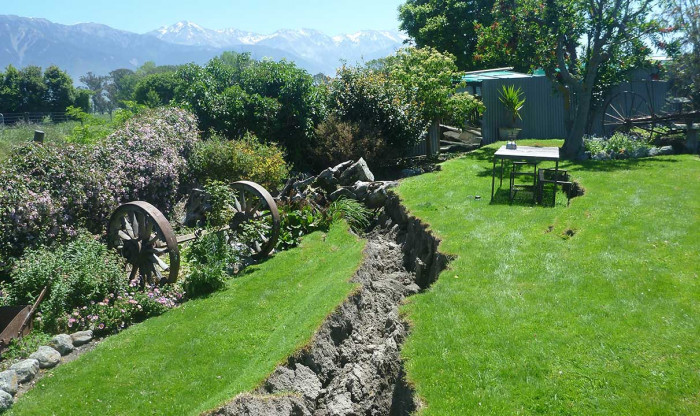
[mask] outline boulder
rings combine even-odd
[[[342,197],[349,199],[356,199],[356,198],[355,194],[348,188],[343,188],[340,188],[335,191],[331,193],[329,197],[331,201],[335,201],[341,198]]]
[[[8,370],[0,372],[0,390],[1,390],[10,394],[13,395],[18,391],[19,383],[17,373],[13,370]]]
[[[349,167],[353,164],[353,160],[348,160],[337,165],[332,168],[331,169],[331,170],[336,178],[337,178]]]
[[[59,334],[54,336],[49,343],[49,346],[53,348],[58,351],[62,355],[66,355],[73,351],[74,347],[72,341],[71,336],[67,334]]]
[[[204,189],[194,188],[190,193],[185,206],[185,216],[181,222],[186,225],[192,227],[204,224],[206,215],[211,209],[210,197],[209,196]]]
[[[339,180],[340,184],[346,186],[351,185],[358,181],[374,181],[374,175],[369,169],[364,159],[361,158],[344,171],[341,173]]]
[[[17,375],[19,383],[24,383],[31,380],[38,373],[39,369],[39,362],[35,359],[30,358],[16,363],[11,366],[10,369],[15,371]]]
[[[366,182],[358,181],[353,185],[352,190],[358,200],[362,200],[366,197],[368,193],[370,188],[371,182]]]
[[[388,189],[396,186],[398,182],[389,181],[385,182],[379,182],[380,186],[373,188],[367,196],[365,201],[366,205],[370,208],[379,208],[385,205],[388,195]]]
[[[51,368],[55,366],[60,362],[61,354],[56,350],[48,346],[40,346],[37,351],[31,354],[29,358],[33,358],[39,362],[39,368]]]
[[[85,331],[81,331],[71,334],[71,338],[73,346],[78,346],[83,345],[91,341],[93,337],[93,330],[87,330]]]
[[[671,146],[665,146],[661,147],[654,147],[649,150],[649,156],[668,155],[674,154],[673,147]]]
[[[12,395],[4,391],[0,390],[0,413],[1,413],[8,409],[12,406],[13,402],[13,398]]]
[[[331,192],[335,190],[339,181],[334,177],[334,173],[331,168],[327,168],[319,174],[313,182],[313,186],[324,190],[327,192]]]

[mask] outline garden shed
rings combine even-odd
[[[503,85],[512,85],[522,90],[526,101],[521,113],[522,119],[518,121],[518,127],[523,128],[520,137],[541,139],[548,138],[560,138],[566,136],[566,130],[564,124],[563,103],[562,98],[555,90],[550,80],[543,75],[536,74],[532,75],[514,71],[510,68],[498,68],[485,70],[464,73],[461,79],[466,85],[462,90],[481,98],[486,109],[482,119],[482,136],[484,145],[499,140],[497,127],[507,125],[510,116],[499,100],[499,92]]]
[[[522,120],[518,120],[518,125],[522,130],[519,137],[537,139],[564,138],[566,134],[563,98],[551,81],[543,73],[527,74],[517,72],[509,68],[498,68],[486,70],[469,72],[462,75],[461,81],[467,85],[461,90],[481,98],[486,108],[481,123],[483,144],[493,143],[499,139],[498,127],[508,125],[509,115],[499,99],[499,92],[503,85],[512,85],[522,90],[526,101],[521,112]],[[620,84],[611,90],[606,99],[613,97],[625,91],[632,91],[645,99],[644,108],[652,109],[657,113],[665,110],[669,87],[667,81],[657,81],[649,71],[641,70],[628,75],[631,80]],[[595,135],[603,135],[601,119],[605,108],[595,109],[591,117],[591,124],[587,133]]]

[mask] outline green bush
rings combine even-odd
[[[41,313],[40,327],[47,331],[63,330],[59,322],[63,316],[76,307],[83,306],[91,302],[98,302],[110,294],[126,287],[128,283],[120,258],[103,244],[86,234],[82,234],[76,240],[65,245],[57,245],[52,249],[44,248],[27,251],[16,264],[11,274],[12,282],[9,288],[9,297],[13,304],[30,304],[34,302],[44,287],[48,285],[49,291],[38,309]]]
[[[252,134],[246,134],[243,139],[229,141],[216,137],[198,144],[189,160],[190,171],[196,180],[203,184],[213,180],[220,181],[228,184],[240,180],[248,180],[256,182],[268,189],[276,189],[288,175],[289,170],[285,162],[282,150],[276,144],[265,144],[261,142]]]
[[[584,140],[585,149],[595,156],[601,153],[605,153],[609,158],[616,159],[636,158],[648,156],[651,146],[646,139],[641,138],[620,132],[616,132],[608,139],[604,140],[593,138]]]
[[[214,232],[205,235],[192,242],[184,254],[185,259],[189,263],[191,270],[185,279],[183,287],[188,298],[192,298],[209,294],[224,287],[226,279],[231,275],[233,264],[239,261],[238,253],[229,242],[227,234],[223,232]]]
[[[315,169],[320,170],[348,160],[357,160],[361,157],[365,159],[370,166],[375,166],[388,159],[399,157],[403,154],[397,148],[388,147],[379,130],[374,130],[367,123],[341,120],[336,115],[331,115],[316,128],[316,142],[311,152],[314,161],[313,165]]]
[[[329,222],[334,222],[343,219],[348,223],[353,230],[357,232],[365,230],[369,226],[372,215],[371,211],[358,201],[342,197],[331,203],[326,212],[327,217]]]

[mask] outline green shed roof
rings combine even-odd
[[[541,76],[544,74],[537,74],[531,75],[513,71],[512,68],[499,68],[495,69],[467,72],[461,76],[460,81],[468,83],[480,83],[485,80],[498,79],[504,79],[527,78],[535,76]]]

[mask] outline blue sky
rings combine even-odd
[[[102,23],[118,29],[141,33],[183,20],[188,20],[208,28],[217,29],[230,27],[262,33],[270,33],[283,28],[295,29],[308,28],[319,30],[330,35],[353,32],[366,29],[398,30],[398,7],[404,0],[239,0],[114,0],[110,1],[90,0],[3,0],[0,9],[0,14],[11,14],[28,17],[42,17],[57,23],[70,24],[85,22]]]

